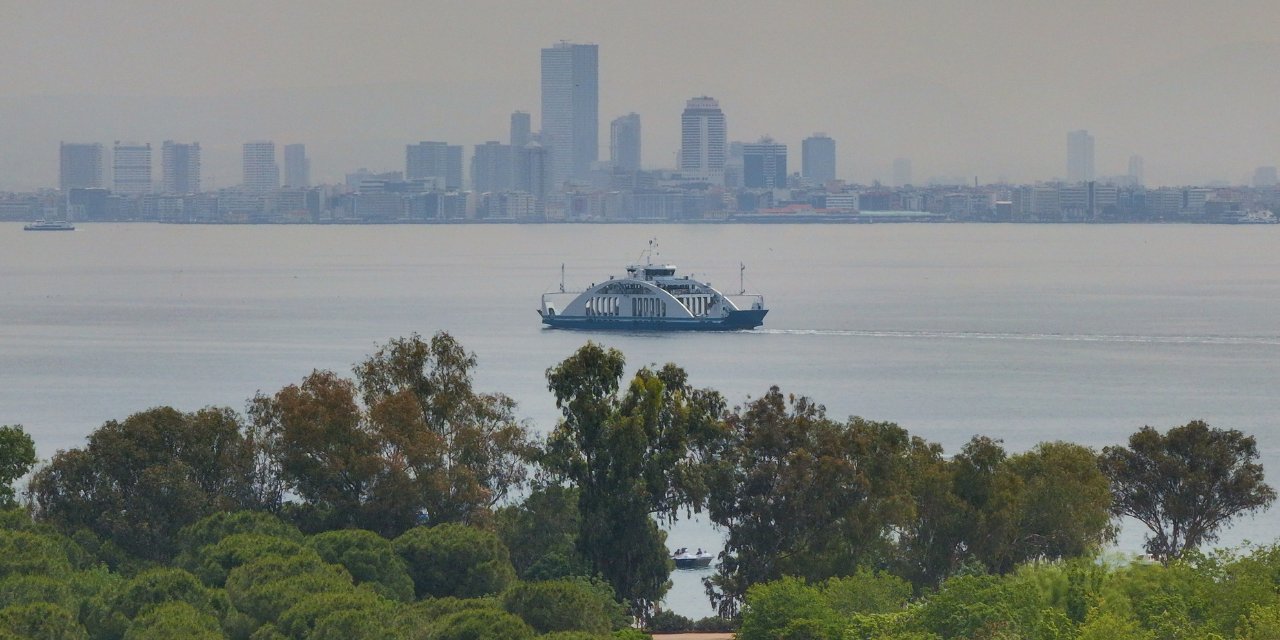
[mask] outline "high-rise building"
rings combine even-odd
[[[475,145],[472,158],[471,171],[472,189],[479,193],[505,191],[511,189],[513,173],[512,156],[512,147],[493,140],[480,145]]]
[[[748,188],[771,189],[787,187],[787,149],[785,144],[776,143],[770,138],[766,137],[755,143],[748,143],[743,146],[743,185]]]
[[[515,190],[531,193],[536,199],[536,206],[539,212],[545,211],[546,198],[553,191],[553,184],[551,180],[549,151],[539,143],[531,142],[519,151],[519,160],[520,173],[516,176]]]
[[[170,195],[183,195],[200,193],[201,152],[199,143],[176,143],[172,141],[165,141],[162,146],[162,172],[161,192]]]
[[[433,178],[443,179],[445,190],[462,189],[462,147],[458,145],[450,145],[445,142],[425,141],[412,145],[406,145],[406,164],[405,179],[410,180]]]
[[[900,187],[904,187],[912,184],[912,164],[910,159],[906,158],[898,158],[893,161],[892,172],[894,186]]]
[[[641,163],[641,123],[639,115],[635,113],[630,113],[612,120],[610,130],[610,159],[614,168],[626,171],[639,171]]]
[[[541,50],[541,143],[550,153],[552,183],[558,188],[567,180],[584,180],[588,177],[592,164],[598,160],[598,46],[594,44],[577,44],[561,42]]]
[[[835,141],[823,133],[817,133],[802,141],[802,176],[821,184],[835,180],[836,174],[836,154]]]
[[[300,188],[310,187],[310,161],[306,154],[305,144],[288,144],[283,147],[284,163],[284,184],[289,187]]]
[[[1067,132],[1067,181],[1070,183],[1085,182],[1094,180],[1094,138],[1085,130]]]
[[[514,111],[510,117],[510,132],[509,145],[514,149],[523,149],[531,140],[531,120],[530,116],[527,112],[519,111]]]
[[[261,193],[277,190],[280,186],[280,175],[279,166],[276,161],[274,141],[254,141],[244,143],[242,166],[243,180],[242,185],[247,191]]]
[[[1144,172],[1144,161],[1142,156],[1138,155],[1131,155],[1129,159],[1128,174],[1129,181],[1134,186],[1143,186],[1145,181]]]
[[[1278,182],[1278,174],[1276,166],[1262,166],[1255,169],[1253,180],[1253,186],[1256,188],[1267,188],[1277,186]]]
[[[125,195],[138,195],[150,193],[153,187],[152,180],[151,145],[116,141],[113,147],[113,193]]]
[[[98,143],[68,143],[62,142],[59,151],[59,189],[65,193],[74,188],[98,189],[103,187],[102,145]]]
[[[683,172],[691,173],[717,184],[723,184],[726,159],[727,128],[724,114],[716,100],[706,96],[702,96],[689,99],[682,114],[681,125],[681,143],[679,169]]]

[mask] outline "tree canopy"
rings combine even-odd
[[[1255,439],[1237,430],[1212,428],[1203,421],[1196,420],[1162,434],[1152,427],[1144,427],[1129,437],[1129,447],[1116,446],[1104,448],[1101,465],[1110,480],[1115,498],[1112,508],[1117,515],[1135,518],[1149,530],[1145,548],[1153,557],[1168,561],[1217,538],[1220,529],[1236,516],[1264,509],[1275,500],[1275,491],[1264,482]]]

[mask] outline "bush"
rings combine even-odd
[[[529,640],[535,635],[533,629],[518,617],[504,611],[479,609],[460,612],[448,615],[438,621],[429,637],[433,640]]]
[[[414,598],[414,584],[409,575],[403,559],[397,555],[393,543],[370,531],[362,530],[339,530],[318,534],[307,539],[306,545],[314,550],[327,562],[345,567],[352,576],[357,585],[365,584],[385,597],[402,602],[411,602]]]
[[[600,594],[579,582],[564,580],[515,584],[502,595],[502,602],[504,610],[519,616],[540,634],[558,631],[581,631],[598,634],[608,633],[613,627],[609,612],[609,603],[603,602]]]
[[[680,615],[669,610],[665,610],[657,613],[650,618],[647,626],[647,630],[654,633],[678,633],[692,631],[694,623],[690,618]]]

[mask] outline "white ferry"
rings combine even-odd
[[[38,220],[24,225],[23,229],[27,231],[70,231],[75,230],[75,226],[67,221],[56,221]]]
[[[562,280],[561,291],[543,294],[539,314],[544,324],[553,328],[598,330],[709,331],[748,330],[761,326],[767,311],[762,294],[747,294],[744,287],[736,294],[725,294],[706,283],[684,276],[678,276],[676,266],[671,264],[653,264],[651,258],[646,263],[626,266],[626,275],[593,285],[582,292],[565,292]],[[740,277],[746,268],[740,264]]]

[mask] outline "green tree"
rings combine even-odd
[[[302,549],[302,544],[292,539],[256,533],[237,533],[225,537],[213,544],[204,545],[192,553],[183,553],[174,563],[191,572],[205,584],[212,587],[223,587],[231,570],[260,558],[270,556],[289,556],[295,554]]]
[[[439,332],[426,342],[418,334],[390,341],[354,369],[373,430],[378,434],[388,462],[396,464],[413,494],[415,507],[429,525],[451,522],[471,523],[487,520],[493,506],[523,484],[532,450],[527,428],[514,418],[514,401],[504,395],[475,392],[472,375],[478,359],[447,333]]]
[[[86,448],[61,451],[33,477],[30,490],[39,517],[68,532],[84,528],[141,558],[166,561],[175,554],[177,533],[183,527],[215,512],[254,507],[252,449],[243,437],[240,417],[229,409],[209,408],[187,414],[165,406],[130,415],[122,422],[110,421],[91,434]]]
[[[306,597],[298,601],[282,613],[276,625],[280,632],[297,640],[306,640],[313,637],[317,627],[323,619],[337,612],[360,612],[365,614],[364,619],[376,627],[385,627],[395,611],[395,603],[366,589],[318,593]]]
[[[502,605],[505,610],[520,617],[540,634],[558,631],[582,631],[597,634],[605,634],[612,630],[611,608],[614,603],[582,582],[570,580],[557,580],[541,582],[516,583],[502,594]]]
[[[397,554],[392,542],[372,532],[363,530],[341,530],[317,534],[307,539],[306,545],[315,551],[327,562],[345,567],[352,576],[356,585],[364,584],[377,593],[387,598],[402,602],[411,602],[414,598],[414,584],[408,573],[404,560]]]
[[[1235,516],[1265,509],[1275,500],[1275,491],[1263,481],[1263,472],[1254,438],[1236,430],[1217,429],[1197,420],[1162,434],[1148,425],[1129,437],[1129,447],[1116,446],[1104,448],[1101,467],[1110,480],[1114,497],[1113,512],[1119,516],[1132,517],[1149,529],[1145,547],[1151,555],[1167,562],[1204,543],[1216,540],[1219,530]]]
[[[450,523],[431,527],[416,527],[403,534],[394,541],[395,550],[406,563],[418,597],[445,597],[472,598],[502,592],[515,578],[507,551],[495,534],[462,524]]]
[[[741,614],[742,623],[736,636],[741,640],[771,640],[789,636],[800,636],[800,629],[808,629],[814,638],[838,638],[843,626],[839,617],[817,587],[809,585],[802,579],[788,576],[771,582],[762,582],[751,586],[747,592]]]
[[[431,632],[427,637],[431,640],[529,640],[536,634],[523,620],[516,616],[500,610],[479,609],[462,611],[442,617],[433,627]]]
[[[21,425],[0,425],[0,510],[16,506],[15,493],[12,483],[26,474],[37,461],[34,443],[30,436],[25,433]]]
[[[174,601],[160,604],[150,608],[131,622],[124,636],[124,640],[168,640],[176,638],[187,640],[221,640],[225,637],[216,618],[212,615],[184,601]]]
[[[827,419],[824,408],[806,398],[787,398],[774,386],[762,397],[729,415],[726,422],[733,437],[717,468],[709,508],[712,521],[726,529],[726,548],[716,574],[707,581],[708,591],[723,617],[733,616],[750,585],[792,575],[814,581],[855,572],[858,567],[884,563],[894,556],[893,531],[910,523],[914,509],[910,493],[910,463],[916,449],[928,446],[896,425],[853,418],[843,423]]]
[[[1040,443],[1031,451],[1011,456],[1004,465],[1017,481],[1016,515],[1013,525],[1014,536],[1009,541],[1011,565],[1032,560],[1057,560],[1087,555],[1095,552],[1116,537],[1116,528],[1112,522],[1110,510],[1112,499],[1109,480],[1099,469],[1097,454],[1089,448],[1065,442]]]
[[[214,544],[231,535],[236,534],[254,533],[301,542],[303,537],[300,531],[291,524],[286,523],[274,514],[260,511],[237,511],[215,513],[180,530],[178,536],[178,545],[182,552],[193,552],[207,545]]]
[[[247,626],[251,631],[265,624],[276,622],[282,613],[303,599],[318,593],[349,592],[354,589],[351,576],[344,568],[324,562],[318,555],[308,549],[289,557],[265,556],[231,570],[226,583],[226,594],[235,609],[249,618]]]
[[[571,487],[548,485],[534,489],[520,504],[503,507],[495,512],[495,522],[497,533],[509,550],[512,563],[520,579],[533,581],[554,579],[575,575],[588,575],[590,571],[576,546],[581,520],[578,510],[578,489]]]
[[[543,465],[553,475],[575,484],[579,491],[580,528],[577,543],[591,570],[603,576],[636,615],[645,616],[669,587],[670,564],[663,534],[654,519],[673,521],[683,509],[700,510],[706,498],[709,463],[721,452],[725,433],[719,419],[725,405],[717,392],[692,388],[683,369],[669,363],[658,370],[640,369],[622,395],[619,391],[625,363],[621,352],[589,343],[547,373],[549,387],[563,416],[546,443]]]
[[[7,631],[15,637],[32,640],[88,640],[88,635],[85,629],[70,611],[51,603],[30,603],[32,604],[15,605],[0,609],[0,631]]]

